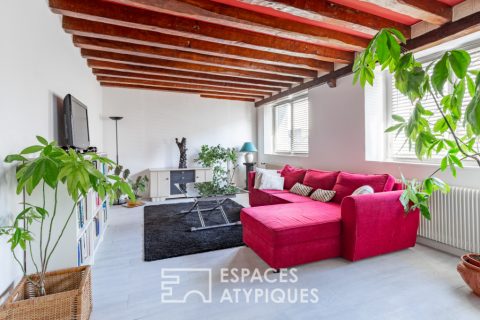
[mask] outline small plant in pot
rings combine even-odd
[[[68,224],[74,215],[78,200],[93,189],[103,201],[107,196],[114,200],[118,189],[134,198],[134,194],[126,181],[115,175],[105,175],[96,168],[94,162],[114,167],[115,163],[109,159],[93,153],[79,154],[72,150],[66,151],[56,145],[56,142],[49,142],[44,138],[37,136],[38,144],[23,149],[20,153],[7,156],[4,162],[17,164],[16,178],[17,182],[17,195],[25,191],[29,196],[34,192],[39,192],[43,201],[39,203],[23,203],[23,209],[16,216],[11,225],[0,227],[0,236],[7,237],[14,258],[24,274],[24,278],[15,289],[14,293],[0,309],[0,319],[88,319],[91,309],[91,294],[90,271],[88,266],[48,272],[50,262],[60,242]],[[58,194],[63,187],[71,200],[71,208],[66,211],[58,209]],[[18,247],[30,257],[36,272],[29,275],[17,254]],[[34,225],[41,231],[34,235],[31,231]],[[54,194],[52,202],[47,201],[47,194]],[[53,227],[61,231],[58,236],[54,236]],[[32,254],[34,245],[39,255]]]
[[[140,201],[142,195],[143,195],[147,188],[149,180],[147,176],[145,175],[143,176],[139,176],[134,180],[129,180],[129,183],[134,193],[135,197],[135,199],[129,199],[128,204],[127,202],[128,207],[135,207],[144,205],[144,201]]]
[[[195,162],[199,163],[204,167],[212,168],[213,172],[213,183],[217,185],[229,185],[234,184],[235,173],[238,166],[238,151],[234,148],[225,148],[220,145],[214,146],[202,145],[198,157]]]
[[[117,165],[114,170],[114,175],[120,178],[124,181],[128,181],[130,174],[130,170],[128,169],[124,169],[123,165]],[[119,189],[116,192],[116,196],[115,198],[114,205],[121,205],[125,203],[126,201],[126,194],[123,190]]]
[[[362,86],[368,84],[373,85],[377,65],[391,73],[397,90],[411,101],[412,111],[408,119],[398,115],[392,115],[393,125],[385,131],[406,135],[405,144],[414,149],[418,160],[428,159],[435,155],[441,158],[438,168],[423,180],[408,181],[403,178],[405,189],[400,199],[407,213],[419,209],[423,217],[430,220],[430,198],[435,191],[449,192],[449,186],[435,175],[448,169],[455,178],[458,169],[462,169],[467,164],[480,168],[480,71],[472,68],[470,54],[464,50],[447,50],[437,59],[427,65],[419,63],[411,52],[402,52],[401,44],[406,44],[406,38],[396,29],[382,29],[372,40],[364,51],[357,56],[353,67],[354,82],[359,81]],[[480,279],[479,254],[472,254],[463,257],[457,268],[465,281],[476,293],[480,295]],[[433,108],[427,106],[426,99],[433,99]]]

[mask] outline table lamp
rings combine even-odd
[[[245,162],[248,163],[253,163],[254,158],[253,153],[256,152],[257,152],[257,150],[255,146],[252,142],[245,142],[240,150],[240,152],[246,153],[245,154]]]

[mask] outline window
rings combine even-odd
[[[410,148],[405,135],[402,131],[396,138],[394,134],[390,134],[387,148],[388,152],[388,157],[392,159],[413,159],[417,159],[415,153],[415,148],[413,144]],[[388,121],[391,121],[391,114],[399,115],[406,119],[409,118],[414,107],[410,102],[410,100],[399,92],[395,87],[394,80],[393,82],[390,78],[388,86],[390,89],[390,108],[388,116]],[[470,70],[478,70],[480,67],[480,47],[476,46],[476,47],[465,48],[470,54],[472,58],[470,66]],[[439,114],[432,96],[428,95],[422,100],[422,104],[426,109],[434,112],[434,115],[430,119],[433,123],[440,118]],[[466,93],[463,105],[464,111],[471,99],[467,91]],[[431,61],[435,60],[439,57],[437,56],[426,59],[422,61],[424,66],[428,65]],[[431,158],[437,160],[441,158],[442,154],[435,155],[435,152]],[[453,89],[450,87],[446,87],[445,91],[449,92]],[[459,129],[458,132],[461,137],[464,133]],[[430,76],[432,72],[433,67],[430,71]],[[393,125],[390,122],[388,126]]]
[[[307,95],[303,95],[291,99],[283,101],[273,107],[274,139],[274,146],[273,150],[275,153],[298,154],[308,154],[308,148],[309,114],[309,104]]]

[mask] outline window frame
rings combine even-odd
[[[416,163],[421,162],[427,164],[437,165],[441,163],[442,157],[426,159],[421,160],[414,156],[413,157],[394,155],[392,152],[392,145],[395,138],[393,134],[388,134],[385,140],[385,160],[400,163]],[[417,61],[423,64],[439,59],[443,55],[446,50],[452,50],[456,49],[461,50],[465,50],[480,49],[480,39],[471,41],[464,44],[441,50],[432,53],[418,58]],[[392,88],[393,84],[393,78],[391,73],[387,73],[385,78],[386,82],[386,97],[385,128],[387,128],[394,124],[392,121],[393,109],[393,92]],[[473,162],[470,160],[465,160],[468,167],[470,162]]]
[[[273,154],[277,155],[292,156],[309,156],[310,146],[308,142],[308,150],[305,152],[293,152],[293,146],[294,134],[293,136],[294,118],[293,105],[295,101],[306,99],[308,104],[308,139],[309,141],[310,129],[310,103],[308,95],[308,92],[302,92],[302,93],[292,96],[287,99],[280,100],[275,102],[272,106],[272,123],[273,143],[272,148]],[[290,152],[284,152],[276,150],[277,125],[276,120],[276,108],[286,104],[290,104],[290,128],[289,132],[290,142]]]

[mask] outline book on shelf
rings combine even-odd
[[[103,222],[105,223],[107,221],[108,217],[108,210],[107,201],[106,201],[102,204],[103,218]]]
[[[95,193],[95,200],[97,209],[100,206],[102,202],[102,200],[98,193]]]
[[[100,221],[97,216],[96,218],[95,216],[94,220],[95,224],[95,228],[96,236],[98,237],[100,234]]]
[[[78,251],[77,255],[78,259],[78,266],[83,265],[91,255],[92,254],[91,245],[91,237],[90,232],[86,232],[79,238],[78,243],[77,249]]]
[[[86,221],[86,207],[85,209],[83,198],[77,202],[77,209],[78,225],[80,229],[82,229]]]

